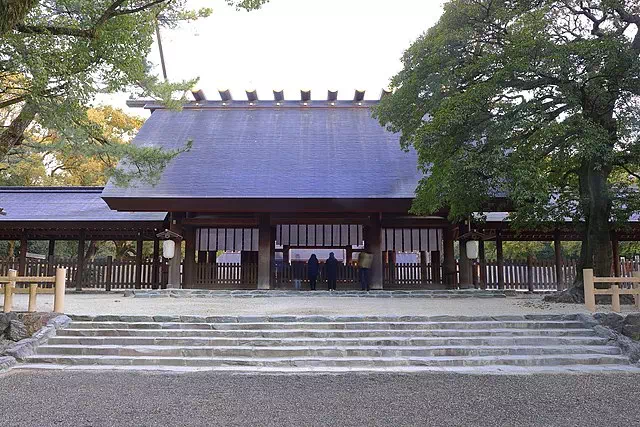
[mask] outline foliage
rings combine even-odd
[[[0,164],[0,185],[39,186],[84,186],[105,185],[110,176],[114,174],[118,163],[130,145],[128,144],[143,123],[141,118],[128,115],[121,110],[108,106],[97,107],[87,110],[87,119],[100,137],[108,140],[111,145],[119,149],[106,153],[94,149],[88,150],[84,147],[76,147],[63,144],[57,137],[57,133],[53,132],[38,136],[32,134],[28,137],[33,143],[25,143],[13,150],[7,158],[7,162]]]
[[[404,69],[390,81],[395,94],[384,98],[374,114],[393,131],[402,132],[402,146],[415,148],[425,175],[418,188],[413,210],[418,213],[430,213],[445,207],[451,219],[467,218],[472,212],[482,212],[492,199],[508,196],[513,211],[510,218],[517,227],[562,221],[568,217],[585,225],[581,261],[584,267],[594,266],[597,274],[608,272],[611,264],[609,234],[611,222],[629,217],[639,206],[637,187],[640,167],[639,123],[640,65],[640,6],[633,0],[452,0],[445,5],[443,15],[437,24],[419,38],[403,55]]]
[[[182,150],[167,152],[154,147],[139,148],[114,144],[86,115],[96,94],[130,91],[137,96],[152,97],[174,108],[182,104],[185,91],[193,86],[198,79],[176,82],[165,82],[152,75],[146,59],[150,51],[156,26],[175,27],[181,22],[207,17],[212,9],[189,10],[185,0],[15,0],[0,2],[0,126],[0,162],[4,160],[23,144],[37,145],[39,136],[54,131],[56,135],[56,144],[46,144],[45,150],[73,151],[92,156],[120,157],[131,167],[118,175],[117,183],[127,184],[133,176],[152,183],[163,166]],[[231,2],[241,8],[251,9],[261,7],[262,1]],[[185,140],[185,149],[190,148]]]

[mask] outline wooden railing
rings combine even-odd
[[[617,312],[621,312],[620,301],[620,295],[633,295],[636,308],[640,308],[640,272],[633,272],[633,277],[594,277],[593,273],[593,269],[584,269],[583,272],[584,283],[585,301],[586,308],[594,313],[596,306],[595,295],[611,295],[612,303],[612,311]],[[610,288],[599,289],[594,288],[596,283],[612,283]],[[624,286],[621,289],[620,285]]]
[[[285,286],[291,284],[296,280],[300,280],[304,284],[308,284],[308,264],[301,262],[293,262],[290,264],[281,264],[276,266],[275,271],[275,281],[278,286]],[[337,283],[347,284],[348,283],[359,283],[357,267],[349,264],[338,263],[337,270]],[[317,283],[324,283],[326,279],[325,264],[319,264]]]
[[[554,291],[558,289],[558,279],[554,260],[524,260],[504,260],[503,269],[505,289],[543,291]],[[474,268],[480,269],[485,268],[486,286],[489,289],[498,289],[498,265],[496,260],[491,260],[484,263],[475,263]],[[563,260],[561,267],[562,276],[560,286],[572,283],[576,276],[577,260]]]
[[[81,283],[81,288],[96,288],[108,290],[115,289],[125,289],[134,288],[136,284],[136,260],[114,260],[111,256],[105,259],[87,260],[84,265]],[[24,267],[26,276],[40,277],[54,274],[56,268],[64,268],[67,272],[67,287],[78,287],[79,275],[78,261],[75,259],[51,257],[47,259],[27,259]],[[166,262],[162,260],[144,259],[141,265],[141,280],[140,287],[144,289],[161,287],[166,285],[166,275],[162,274]],[[0,275],[6,275],[10,269],[19,270],[19,258],[0,258]]]
[[[257,264],[253,263],[247,264],[219,263],[201,263],[195,265],[195,272],[194,283],[190,285],[196,288],[217,288],[221,289],[236,288],[255,288],[257,284]]]
[[[7,276],[0,276],[0,284],[4,284],[4,296],[3,309],[4,313],[12,312],[13,300],[13,294],[29,294],[28,311],[34,313],[37,309],[37,294],[54,294],[54,307],[53,311],[60,313],[64,312],[64,300],[66,283],[66,270],[63,268],[57,268],[54,276],[49,277],[45,276],[30,277],[26,276],[18,277],[17,270],[9,270]],[[37,286],[40,283],[48,283],[53,284],[53,288],[45,288]],[[16,287],[16,283],[25,283],[30,285],[26,288],[22,288]]]

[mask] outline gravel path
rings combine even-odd
[[[438,374],[416,375],[325,375],[291,376],[203,374],[175,374],[52,372],[13,371],[0,376],[0,411],[3,415],[3,425],[13,426],[195,426],[464,426],[631,426],[640,424],[635,398],[640,390],[638,376],[618,374],[586,375],[483,376]]]
[[[583,304],[554,304],[544,303],[541,296],[527,296],[504,298],[435,299],[413,298],[394,299],[380,298],[313,297],[263,298],[246,299],[242,298],[143,298],[123,297],[122,293],[98,294],[66,294],[66,312],[73,314],[117,314],[150,315],[177,314],[193,315],[292,314],[311,314],[334,315],[370,314],[427,315],[500,315],[546,313],[561,314],[587,312]],[[51,311],[53,306],[53,297],[49,295],[38,295],[38,309],[42,311]],[[14,300],[15,310],[27,310],[27,295],[15,295]],[[598,307],[598,311],[610,311],[610,306]],[[632,311],[632,306],[623,306],[623,311]]]

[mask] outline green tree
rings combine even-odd
[[[104,133],[86,114],[96,94],[130,91],[139,96],[151,96],[173,107],[181,105],[186,90],[193,86],[196,79],[174,83],[160,81],[151,73],[146,58],[151,48],[156,27],[174,27],[180,23],[208,16],[212,11],[207,8],[192,10],[186,8],[186,0],[0,0],[0,117],[5,125],[0,130],[0,161],[5,161],[7,156],[33,134],[56,131],[58,147],[46,146],[43,150],[59,149],[92,155],[99,154],[119,157],[129,173],[118,172],[116,183],[125,184],[134,177],[150,181],[157,179],[163,166],[182,150],[164,151],[151,147],[136,147],[118,144],[104,137]],[[247,10],[259,8],[266,0],[227,1],[228,3]],[[185,141],[185,150],[190,144]]]
[[[482,212],[492,197],[506,194],[513,205],[512,220],[518,226],[559,222],[570,216],[584,227],[580,259],[581,267],[593,267],[598,275],[609,275],[611,266],[610,230],[613,223],[638,210],[637,182],[640,159],[638,100],[640,92],[640,7],[636,0],[452,0],[446,4],[441,19],[409,48],[403,56],[404,69],[392,79],[393,95],[385,98],[375,112],[380,122],[401,133],[403,147],[415,146],[421,167],[426,173],[418,188],[413,210],[422,214],[446,207],[452,219],[465,218],[472,212]],[[582,286],[579,278],[571,291],[576,298],[581,298]]]

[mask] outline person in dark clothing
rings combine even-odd
[[[333,252],[331,252],[325,264],[325,273],[327,280],[328,286],[328,290],[336,290],[337,274],[338,261],[335,257]]]
[[[317,276],[318,276],[319,266],[318,260],[315,254],[312,254],[309,259],[307,265],[309,284],[310,282],[310,288],[313,292],[316,290]]]

